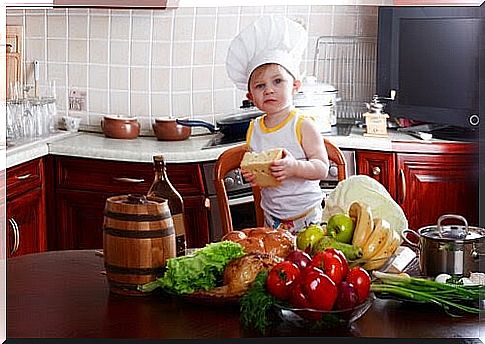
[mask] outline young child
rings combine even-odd
[[[301,25],[284,17],[261,17],[261,18],[240,33],[231,43],[227,61],[228,74],[240,89],[243,83],[248,90],[247,96],[264,114],[251,122],[246,137],[246,142],[250,150],[258,152],[273,148],[283,148],[283,158],[272,163],[271,167],[272,175],[281,182],[280,186],[261,188],[261,205],[265,215],[265,225],[274,228],[284,228],[295,234],[311,223],[320,223],[322,215],[322,193],[319,186],[319,181],[327,176],[329,164],[326,150],[321,136],[313,119],[299,112],[293,105],[293,96],[301,85],[299,78],[299,66],[307,41],[306,31]],[[254,175],[247,171],[242,171],[244,179],[254,184]]]

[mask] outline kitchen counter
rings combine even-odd
[[[95,250],[65,250],[26,255],[9,259],[7,263],[7,291],[8,299],[6,313],[8,338],[74,338],[105,338],[184,339],[261,337],[259,333],[250,332],[241,325],[238,305],[207,305],[195,304],[160,293],[147,296],[123,296],[110,293],[103,265],[103,258],[95,254]],[[321,337],[358,337],[385,338],[400,338],[400,343],[417,343],[416,338],[460,338],[468,344],[478,343],[485,333],[477,315],[468,315],[459,318],[451,317],[436,305],[406,304],[392,300],[377,299],[368,311],[348,329],[336,330],[316,334]],[[292,330],[282,328],[266,334],[272,336],[309,336],[308,332],[297,333]],[[340,341],[335,338],[330,342]]]
[[[8,148],[6,154],[6,162],[7,168],[38,157],[49,154],[132,162],[152,162],[154,154],[163,154],[168,163],[184,163],[210,161],[216,160],[221,153],[232,145],[228,145],[207,149],[202,149],[212,138],[213,134],[192,136],[188,139],[183,141],[159,141],[154,137],[139,137],[133,140],[110,139],[99,133],[77,132],[79,133],[59,132],[54,135]],[[362,149],[384,151],[392,151],[397,144],[412,144],[432,148],[433,143],[446,141],[434,139],[429,142],[422,141],[409,135],[390,130],[388,138],[363,137],[364,130],[355,126],[349,136],[324,136],[342,149]]]

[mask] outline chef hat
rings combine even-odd
[[[228,75],[237,87],[242,90],[247,90],[249,78],[252,72],[258,67],[267,63],[276,63],[284,67],[296,78],[300,77],[299,69],[303,53],[307,46],[308,34],[304,27],[300,24],[281,15],[268,15],[261,17],[240,32],[232,41],[229,47],[226,62],[226,67]]]

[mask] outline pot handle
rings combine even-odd
[[[189,120],[175,119],[176,123],[184,126],[188,126],[190,127],[197,126],[201,126],[206,128],[212,133],[214,133],[216,130],[215,126],[213,124],[200,120]]]
[[[420,238],[420,236],[416,231],[409,229],[403,229],[401,233],[401,237],[402,237],[404,241],[413,247],[417,248],[419,247],[418,244],[416,244],[410,241],[406,236],[407,233],[409,233],[419,238]]]
[[[469,233],[467,220],[462,216],[453,214],[446,214],[439,217],[437,223],[437,230],[440,237],[442,237],[442,224],[441,226],[442,221],[446,220],[447,219],[455,219],[460,220],[464,223],[465,227],[464,234],[462,229],[459,231],[461,232],[455,235],[455,233],[451,233],[453,238],[457,238],[461,239],[467,236]],[[452,231],[459,229],[459,227],[451,227]]]

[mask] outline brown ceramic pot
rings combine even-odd
[[[140,132],[140,125],[136,118],[132,117],[110,116],[104,116],[101,121],[101,125],[103,132],[106,137],[120,139],[134,139],[138,137]]]
[[[173,141],[184,140],[188,138],[191,134],[191,127],[184,126],[177,123],[175,119],[167,117],[168,118],[156,118],[154,123],[152,125],[154,133],[158,140],[167,141]]]

